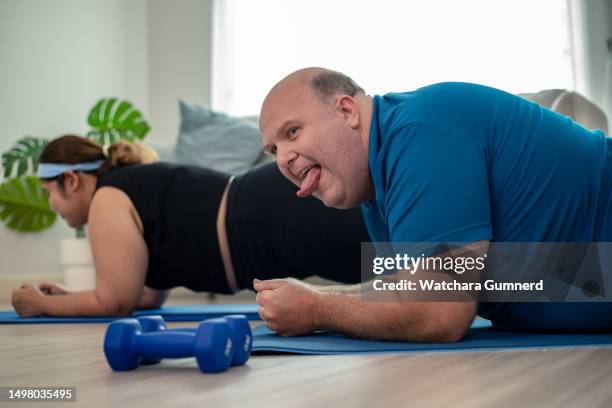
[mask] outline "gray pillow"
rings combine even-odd
[[[233,174],[238,174],[244,172],[254,165],[259,158],[262,150],[262,140],[257,126],[244,120],[232,117],[180,99],[179,103],[181,120],[179,136],[176,148],[176,155],[179,162],[197,165]]]

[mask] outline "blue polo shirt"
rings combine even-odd
[[[612,241],[612,142],[600,131],[589,131],[568,118],[513,95],[490,87],[464,83],[440,83],[409,92],[374,96],[369,145],[369,166],[375,190],[375,199],[361,205],[372,242],[433,242],[462,243],[484,240],[496,242],[595,242]],[[532,303],[481,303],[478,307],[481,316],[516,327],[540,327],[548,321],[551,327],[584,327],[586,314],[592,316],[594,311],[600,312],[602,318],[586,324],[612,326],[612,304]]]
[[[373,242],[471,242],[481,240],[504,242],[575,242],[612,241],[612,224],[610,217],[612,184],[611,147],[603,132],[587,130],[568,118],[513,95],[490,87],[465,83],[440,83],[409,92],[374,96],[369,145],[369,165],[375,189],[375,200],[362,205],[363,215]]]

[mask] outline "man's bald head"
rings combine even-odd
[[[290,74],[275,85],[269,93],[267,99],[275,93],[289,87],[308,87],[324,103],[329,102],[331,96],[336,95],[347,95],[354,97],[359,94],[365,94],[364,89],[359,86],[352,78],[340,72],[320,67],[311,67],[298,70]]]

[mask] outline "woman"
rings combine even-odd
[[[163,304],[171,288],[182,285],[195,291],[230,293],[252,287],[253,278],[270,279],[290,276],[300,279],[314,275],[346,283],[360,282],[360,242],[369,240],[359,209],[344,211],[326,208],[315,199],[296,199],[294,186],[281,175],[275,164],[264,165],[238,177],[203,168],[156,162],[156,154],[143,146],[121,141],[110,146],[107,151],[90,139],[68,135],[51,141],[40,155],[39,176],[48,193],[51,207],[73,228],[87,224],[96,271],[96,289],[91,291],[69,292],[55,283],[42,283],[37,287],[25,284],[13,291],[12,303],[20,316],[44,315],[63,316],[128,315],[138,308],[156,308]]]

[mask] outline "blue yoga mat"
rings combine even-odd
[[[300,337],[280,337],[263,326],[254,328],[253,352],[279,352],[297,354],[321,354],[325,355],[344,354],[391,353],[439,351],[467,351],[511,349],[526,349],[541,348],[612,345],[612,333],[600,334],[554,334],[532,333],[502,331],[493,328],[488,320],[476,319],[463,340],[453,343],[422,343],[379,341],[372,341],[350,338],[341,335],[322,332],[318,332],[312,335]]]
[[[297,354],[344,354],[389,353],[438,351],[463,351],[567,347],[612,345],[612,333],[598,334],[552,334],[513,332],[493,329],[489,321],[477,318],[472,325],[468,333],[462,341],[454,343],[421,343],[372,341],[350,338],[341,335],[323,332],[318,332],[312,335],[299,337],[280,337],[263,326],[254,329],[253,352],[279,352]],[[136,311],[133,316],[154,315],[163,315],[166,321],[177,322],[193,322],[229,314],[244,314],[251,320],[261,320],[257,314],[258,304],[214,304],[207,305],[170,306],[157,309]],[[0,311],[0,324],[92,323],[103,323],[113,321],[116,317],[91,317],[87,318],[59,317],[43,317],[21,318],[13,311]]]
[[[230,314],[245,314],[249,320],[261,320],[257,312],[258,308],[258,304],[207,304],[205,305],[170,306],[157,309],[143,310],[139,310],[133,313],[134,317],[150,315],[162,315],[166,321],[175,322],[188,322],[199,321],[210,318],[220,317]],[[37,324],[60,323],[99,323],[110,322],[117,319],[117,317],[36,317],[24,318],[20,317],[13,311],[0,311],[0,324]]]

